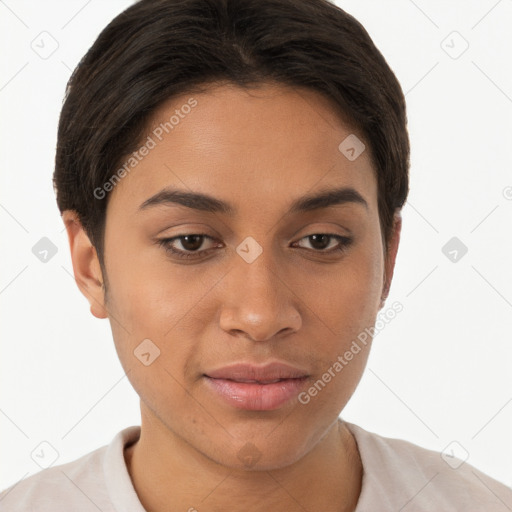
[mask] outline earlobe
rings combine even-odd
[[[397,211],[394,216],[394,223],[391,237],[385,261],[383,284],[383,288],[379,310],[382,309],[388,296],[393,276],[395,264],[400,238],[402,223],[401,211]]]
[[[91,314],[100,319],[107,318],[108,314],[105,305],[105,296],[103,284],[104,280],[96,251],[82,225],[76,212],[71,210],[65,210],[62,215],[67,231],[75,280],[80,290],[89,302]]]

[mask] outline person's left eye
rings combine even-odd
[[[165,238],[158,241],[159,245],[163,247],[165,251],[173,257],[185,259],[195,259],[203,257],[210,253],[214,248],[199,250],[203,245],[204,240],[208,239],[215,242],[215,239],[205,234],[185,234],[169,238]],[[315,233],[301,238],[300,240],[308,239],[313,248],[304,248],[307,250],[319,254],[343,253],[353,242],[353,238],[331,233]],[[175,241],[181,245],[182,249],[175,248]],[[334,246],[326,242],[332,242],[336,242]]]
[[[331,253],[345,251],[352,242],[353,240],[352,238],[330,233],[320,233],[306,236],[301,239],[308,239],[312,240],[314,244],[324,245],[327,240],[331,240],[337,241],[337,244],[332,247],[328,250],[322,246],[320,251],[313,249],[316,252],[331,254]]]

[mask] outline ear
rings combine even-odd
[[[75,280],[80,290],[90,303],[90,311],[96,317],[101,319],[109,317],[105,306],[105,295],[103,285],[103,278],[99,261],[96,251],[78,218],[77,212],[70,210],[63,211],[62,217],[65,224],[68,236]]]
[[[385,261],[383,284],[383,289],[381,297],[381,301],[379,309],[382,309],[388,296],[393,276],[395,264],[400,238],[402,223],[401,211],[397,211],[394,216],[394,222],[390,241]]]

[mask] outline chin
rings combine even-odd
[[[250,427],[246,429],[243,436],[234,436],[230,438],[228,447],[224,442],[220,448],[218,445],[212,446],[210,437],[209,449],[215,452],[216,456],[210,457],[220,464],[235,470],[252,471],[264,471],[277,470],[294,464],[307,454],[309,450],[313,448],[317,437],[321,437],[321,433],[316,436],[301,429],[297,432],[297,436],[290,435],[289,428],[279,433],[279,426],[274,424],[272,428],[255,430]]]

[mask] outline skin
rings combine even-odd
[[[141,400],[141,438],[124,452],[128,470],[143,506],[149,511],[188,510],[297,510],[354,511],[361,490],[362,466],[355,440],[338,417],[357,387],[365,367],[371,342],[305,406],[294,400],[273,411],[245,411],[226,404],[206,387],[202,373],[239,361],[261,364],[274,358],[308,370],[308,389],[350,346],[360,332],[373,325],[391,283],[402,223],[398,211],[388,254],[384,253],[377,206],[377,184],[368,147],[355,161],[349,161],[337,147],[351,132],[364,139],[341,119],[327,99],[315,92],[267,84],[248,90],[225,84],[193,96],[199,104],[112,190],[108,204],[105,237],[105,276],[93,247],[73,211],[64,212],[76,282],[89,301],[93,316],[110,319],[116,350],[129,379]],[[170,185],[186,190],[205,193],[231,203],[238,210],[235,216],[197,211],[182,206],[161,205],[138,212],[139,206],[149,197]],[[349,203],[292,215],[286,213],[294,199],[327,187],[353,186],[369,204]],[[200,250],[209,250],[207,255],[188,261],[175,258],[158,245],[158,238],[207,233]],[[328,255],[308,237],[322,232],[354,237],[345,251]],[[146,367],[133,354],[136,347],[147,337],[159,348],[161,355]],[[256,239],[264,252],[250,264],[236,253],[236,248],[248,235]],[[151,127],[157,126],[190,98],[188,94],[165,103],[153,116]],[[248,441],[257,448],[260,458],[249,468],[237,455]],[[177,240],[172,247],[183,250],[190,247]],[[323,245],[329,249],[339,243],[331,238]],[[102,285],[108,276],[108,297]]]

